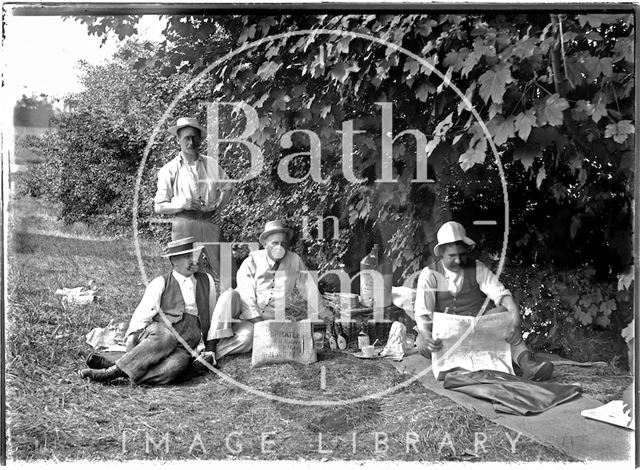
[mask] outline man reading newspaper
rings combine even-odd
[[[468,260],[467,252],[475,247],[475,242],[468,237],[463,226],[456,222],[446,222],[439,230],[437,234],[438,243],[434,249],[435,255],[441,258],[437,262],[423,269],[418,280],[415,308],[415,317],[418,329],[417,345],[421,354],[429,357],[431,352],[442,350],[442,340],[432,337],[432,326],[433,312],[446,312],[457,315],[474,316],[479,313],[487,297],[497,306],[506,309],[512,316],[512,321],[504,334],[504,340],[510,345],[513,362],[521,369],[523,378],[538,381],[550,379],[553,371],[553,364],[547,361],[538,361],[525,344],[521,335],[521,321],[520,312],[510,293],[499,281],[496,275],[481,262]]]

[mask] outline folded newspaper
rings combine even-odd
[[[473,371],[487,369],[500,371],[513,374],[510,346],[505,340],[505,336],[511,324],[512,318],[510,312],[503,312],[484,315],[479,317],[454,315],[437,312],[433,313],[432,338],[442,340],[443,346],[441,350],[432,353],[432,369],[437,380],[443,380],[446,372],[458,367]]]

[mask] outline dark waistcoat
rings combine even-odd
[[[160,302],[160,307],[172,324],[179,322],[183,318],[185,305],[181,290],[178,282],[171,272],[164,276],[165,286]],[[205,341],[210,326],[211,318],[211,313],[209,307],[209,301],[210,287],[208,276],[204,273],[196,272],[194,274],[196,281],[195,297],[202,334]]]
[[[464,277],[462,287],[459,293],[454,296],[446,289],[436,291],[435,296],[436,300],[435,311],[440,312],[444,312],[448,308],[450,314],[473,316],[479,312],[487,296],[480,290],[476,277],[476,264],[473,260],[468,266],[463,267]],[[444,276],[445,272],[441,259],[430,266],[430,269],[439,273]]]

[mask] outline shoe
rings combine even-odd
[[[101,354],[96,353],[92,353],[87,357],[86,363],[90,369],[106,369],[114,365],[114,362],[106,358]]]
[[[548,361],[541,361],[537,360],[531,351],[524,351],[518,358],[517,362],[522,372],[522,378],[534,381],[542,381],[549,380],[552,375],[554,367],[552,363]]]
[[[122,377],[126,377],[126,373],[120,369],[116,364],[106,369],[83,369],[78,371],[78,375],[82,378],[87,378],[92,381],[104,383],[109,382],[118,378]]]

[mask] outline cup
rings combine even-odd
[[[368,346],[363,346],[362,349],[363,356],[368,358],[373,357],[374,357],[374,351],[375,347],[372,345],[366,345]]]

